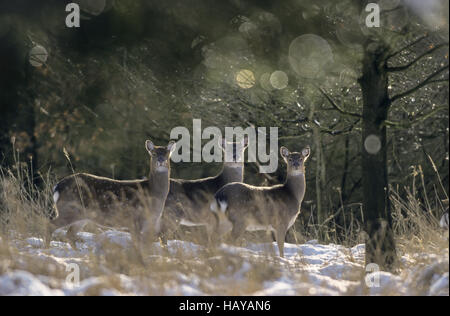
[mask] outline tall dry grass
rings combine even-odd
[[[19,162],[21,157],[16,157],[16,164],[10,169],[0,168],[0,231],[4,237],[13,232],[19,233],[25,236],[43,237],[43,228],[48,218],[54,215],[52,195],[52,188],[56,181],[49,173],[45,175],[38,173],[38,179],[32,179],[33,171],[29,169],[31,164]],[[391,199],[394,233],[401,245],[406,243],[416,250],[428,243],[431,249],[448,246],[442,238],[443,231],[439,226],[439,221],[447,207],[441,201],[448,198],[436,168],[436,183],[433,192],[428,192],[422,169],[420,165],[412,171],[410,186],[391,188]],[[316,222],[313,208],[310,216],[304,224],[299,222],[290,230],[288,238],[290,242],[303,243],[312,239],[321,239],[321,233],[325,232],[327,242],[352,246],[364,242],[364,217],[362,204],[356,203],[345,205],[341,202],[335,213],[330,215],[322,224]],[[204,238],[203,228],[180,229],[171,237],[202,243]],[[246,239],[254,241],[260,240],[269,241],[273,237],[263,232],[246,234]]]
[[[141,262],[132,249],[125,249],[116,244],[106,241],[101,244],[101,252],[94,252],[82,259],[84,279],[91,277],[101,277],[103,283],[89,290],[88,294],[97,295],[106,287],[126,292],[123,283],[118,280],[118,274],[150,281],[140,291],[152,295],[164,294],[164,289],[180,282],[184,275],[192,277],[204,293],[230,295],[248,295],[263,288],[265,282],[277,279],[286,268],[286,264],[274,256],[275,251],[269,251],[267,256],[244,258],[238,254],[233,254],[217,248],[200,248],[196,251],[187,250],[181,246],[172,245],[170,252],[156,244],[149,247],[145,262]],[[66,275],[65,266],[43,257],[21,252],[11,243],[31,237],[43,237],[45,224],[52,211],[52,186],[57,181],[48,174],[39,175],[39,187],[31,178],[32,172],[26,163],[16,163],[12,169],[0,168],[0,275],[4,272],[18,269],[27,271],[63,282]],[[393,188],[391,198],[394,231],[400,256],[428,253],[433,254],[448,253],[448,241],[439,225],[439,219],[445,210],[440,200],[447,198],[442,193],[426,191],[425,180],[421,168],[416,168],[413,173],[411,186],[402,188]],[[312,216],[304,226],[298,223],[290,233],[290,242],[302,243],[311,239],[318,239],[325,228],[330,243],[352,246],[364,242],[362,205],[358,204],[340,206],[337,211],[319,226]],[[181,230],[176,233],[176,238],[192,241],[197,244],[204,244],[204,231],[199,228],[185,231]],[[270,235],[251,233],[246,236],[249,241],[269,241]],[[302,261],[296,265],[287,267],[290,271],[302,271]],[[431,257],[425,257],[420,264],[433,264]],[[437,182],[435,188],[443,188],[442,183]],[[240,275],[244,265],[248,266],[243,275]],[[357,271],[356,276],[360,276],[363,271]]]
[[[268,257],[246,258],[219,249],[198,247],[198,250],[185,249],[183,245],[172,244],[169,251],[157,243],[148,246],[144,254],[138,254],[134,247],[125,248],[108,240],[98,240],[99,248],[76,261],[82,268],[82,279],[99,278],[98,283],[82,295],[100,295],[104,289],[114,289],[125,294],[129,291],[119,279],[119,275],[142,280],[140,289],[133,289],[151,296],[165,294],[166,289],[183,282],[186,275],[198,281],[198,287],[206,293],[229,295],[245,295],[262,288],[264,282],[276,279],[280,274],[281,266],[269,264]],[[22,251],[29,246],[25,239],[35,237],[43,239],[48,218],[53,215],[52,189],[57,180],[49,174],[39,175],[39,179],[33,179],[29,164],[17,162],[11,169],[0,168],[0,275],[8,271],[22,270],[52,281],[48,284],[53,288],[61,288],[67,275],[65,263],[67,259],[57,260],[49,256],[50,251],[38,251],[39,255],[33,255],[33,251]],[[179,230],[174,237],[190,241],[196,244],[205,244],[203,229],[192,229],[187,231]],[[243,268],[244,261],[251,261],[244,278],[236,277]],[[58,235],[54,236],[54,241],[58,241]],[[65,251],[71,252],[70,246]],[[142,263],[142,255],[146,258]]]
[[[17,155],[15,166],[7,169],[0,166],[0,232],[4,237],[8,237],[12,232],[19,233],[29,236],[43,236],[43,229],[48,218],[54,216],[52,196],[52,185],[56,181],[50,176],[50,172],[44,175],[40,173],[35,174],[28,163],[21,162]]]
[[[399,249],[403,253],[441,253],[448,250],[448,238],[444,237],[449,234],[443,230],[439,224],[441,217],[449,209],[443,201],[448,200],[448,196],[437,170],[431,158],[430,159],[436,173],[437,184],[433,186],[433,192],[427,192],[427,188],[423,171],[421,166],[412,169],[412,175],[411,186],[403,188],[403,195],[398,187],[392,190],[391,196],[393,223],[393,227]]]

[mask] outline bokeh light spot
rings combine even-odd
[[[333,55],[332,50],[328,42],[319,36],[312,34],[306,34],[295,39],[291,44],[289,50],[289,61],[291,66],[296,73],[302,77],[309,78],[316,78],[324,69],[327,64],[333,61]]]
[[[37,45],[31,49],[29,55],[29,61],[32,66],[36,67],[40,67],[47,61],[48,57],[48,53],[46,49],[42,46],[41,45]]]
[[[289,79],[286,73],[282,71],[274,71],[270,77],[270,83],[275,89],[279,89],[280,90],[284,89],[288,86],[289,82]]]
[[[370,154],[374,155],[378,154],[381,149],[382,146],[380,138],[376,135],[372,135],[374,134],[370,135],[365,139],[364,146],[366,151]]]
[[[253,87],[255,85],[256,81],[254,73],[250,70],[244,69],[245,70],[240,70],[236,75],[235,79],[238,86],[244,89],[249,89]]]
[[[264,73],[260,78],[260,86],[265,90],[270,92],[271,91],[274,89],[270,82],[271,73]]]
[[[257,27],[254,23],[250,22],[245,22],[241,24],[239,28],[239,32],[247,36],[251,36],[253,33],[257,31]]]

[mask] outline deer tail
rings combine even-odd
[[[210,207],[211,211],[215,212],[219,212],[220,211],[223,213],[225,213],[228,208],[228,203],[226,197],[219,191],[220,192],[216,193],[214,201],[211,203]]]

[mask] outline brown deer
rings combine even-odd
[[[219,228],[219,219],[218,214],[214,213],[209,210],[209,205],[215,194],[220,188],[229,183],[236,182],[242,182],[244,175],[244,154],[245,150],[248,146],[248,137],[246,137],[240,142],[228,142],[223,138],[220,145],[225,157],[223,167],[220,173],[213,177],[195,180],[170,179],[170,190],[167,199],[163,217],[162,232],[161,237],[166,244],[168,235],[178,229],[180,225],[187,226],[202,226],[206,228],[207,238],[208,243],[210,243],[213,232]],[[232,154],[232,156],[228,158],[227,153]]]
[[[143,180],[121,181],[85,174],[75,174],[63,179],[54,187],[53,196],[55,204],[56,216],[50,223],[47,231],[46,244],[49,245],[53,232],[57,229],[63,227],[69,227],[66,236],[72,247],[76,248],[77,233],[83,229],[87,224],[94,223],[99,226],[117,227],[119,225],[125,225],[130,231],[134,240],[139,246],[143,237],[153,238],[159,233],[162,214],[169,189],[170,167],[170,157],[176,146],[174,142],[170,142],[167,147],[158,147],[148,140],[145,145],[150,157],[150,178]]]
[[[281,154],[287,165],[287,178],[284,184],[267,187],[258,187],[249,185],[242,183],[235,183],[229,184],[220,189],[215,195],[215,200],[211,205],[211,210],[217,212],[223,212],[228,220],[232,223],[233,227],[231,232],[231,236],[234,241],[237,241],[245,231],[257,231],[262,230],[275,232],[276,240],[278,244],[280,256],[284,258],[284,243],[287,231],[294,223],[300,213],[301,204],[303,200],[306,186],[305,177],[305,162],[310,155],[310,147],[303,149],[301,153],[295,152],[291,153],[287,148],[283,147],[280,150]]]

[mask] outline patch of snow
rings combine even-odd
[[[447,272],[436,281],[433,283],[430,289],[429,294],[431,296],[448,296],[449,294],[449,273]]]
[[[108,296],[161,294],[168,295],[198,296],[211,294],[222,295],[229,294],[224,290],[246,288],[250,276],[267,271],[267,276],[257,276],[259,284],[247,294],[258,296],[291,295],[414,295],[421,293],[432,295],[449,295],[448,251],[445,255],[416,254],[403,256],[401,260],[405,267],[401,275],[382,272],[365,275],[364,262],[365,246],[361,244],[350,248],[334,244],[324,245],[315,240],[299,245],[285,243],[285,258],[279,258],[277,243],[250,243],[245,246],[237,246],[225,244],[220,245],[217,250],[211,253],[202,246],[187,241],[171,240],[164,249],[158,242],[147,245],[144,260],[150,266],[167,266],[169,270],[163,272],[151,271],[148,276],[142,277],[119,274],[96,262],[95,270],[90,264],[92,259],[105,260],[107,245],[114,245],[114,251],[131,250],[132,242],[129,232],[108,230],[99,234],[84,232],[78,234],[77,249],[73,249],[68,243],[61,241],[52,241],[46,250],[43,240],[38,238],[21,239],[17,235],[11,243],[19,255],[14,266],[16,270],[9,271],[0,276],[0,295],[62,295],[75,296],[92,294]],[[64,279],[64,273],[69,265],[74,263],[80,266],[81,278],[79,286],[67,285]],[[50,276],[34,275],[27,271],[33,271],[25,258],[33,258],[33,264],[43,265],[50,275],[60,275],[60,279]],[[204,271],[191,271],[184,269],[185,265],[213,271],[207,279],[202,276]],[[379,280],[379,286],[367,288],[365,279]],[[435,262],[431,265],[421,267],[417,262]],[[220,267],[218,275],[214,274],[216,265]],[[0,256],[0,268],[3,261]],[[165,273],[170,277],[163,278]]]
[[[130,247],[132,242],[130,234],[125,232],[117,231],[106,231],[99,236],[99,240],[102,241],[107,241],[125,248]]]
[[[60,296],[64,295],[63,291],[59,290],[55,290],[51,289],[36,277],[30,273],[25,271],[14,271],[0,276],[0,296]]]
[[[372,280],[379,280],[374,284],[376,285],[369,288],[369,295],[375,296],[392,295],[393,292],[397,295],[406,295],[408,289],[404,286],[402,278],[387,272],[379,271],[381,272],[374,272],[367,275],[366,278]],[[380,284],[375,284],[378,282]]]

